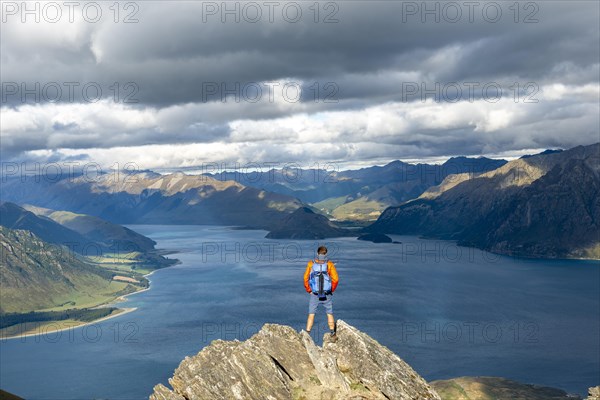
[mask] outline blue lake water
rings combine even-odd
[[[334,297],[334,315],[361,329],[398,354],[427,380],[466,376],[500,376],[528,383],[558,387],[572,393],[585,394],[588,387],[600,384],[600,267],[596,261],[522,260],[456,246],[453,242],[424,240],[413,237],[391,235],[402,244],[375,244],[348,238],[319,241],[264,240],[265,231],[237,230],[225,227],[199,226],[131,225],[127,226],[158,241],[158,248],[180,251],[168,257],[181,259],[181,264],[157,271],[149,277],[152,289],[129,296],[122,307],[138,307],[137,311],[66,332],[0,341],[0,387],[28,399],[147,399],[156,383],[166,384],[183,357],[195,354],[214,339],[246,339],[267,322],[288,324],[299,330],[304,327],[309,300],[301,282],[304,270],[318,244],[327,244],[341,280]],[[320,308],[312,335],[320,337],[327,329],[325,314]]]

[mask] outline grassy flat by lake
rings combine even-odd
[[[118,258],[105,255],[101,258],[91,258],[92,263],[118,274],[105,285],[97,286],[95,291],[78,292],[65,297],[59,305],[30,311],[37,313],[48,313],[47,320],[39,321],[29,321],[8,326],[3,328],[0,324],[0,339],[31,336],[50,333],[69,329],[101,321],[134,310],[115,308],[107,315],[97,316],[90,320],[88,315],[98,315],[98,309],[108,308],[108,305],[124,299],[124,296],[146,290],[150,287],[146,277],[156,270],[135,259],[136,255],[132,253],[127,258],[120,254]],[[60,312],[80,310],[81,319],[65,318]],[[24,312],[20,314],[25,319],[33,314]]]
[[[29,322],[14,325],[0,330],[0,340],[12,338],[19,338],[33,336],[43,335],[71,329],[82,326],[96,323],[135,310],[135,308],[124,308],[122,309],[115,309],[107,316],[88,322],[72,319],[68,319],[56,321],[51,321]]]

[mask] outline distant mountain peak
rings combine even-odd
[[[500,166],[507,162],[506,160],[502,159],[495,159],[482,156],[473,157],[469,156],[464,156],[452,156],[441,165],[458,164],[456,163],[465,164],[481,165],[488,164],[496,164]]]
[[[559,153],[565,151],[562,149],[548,149],[536,154],[530,154],[521,156],[520,159],[524,159],[536,156],[552,154]]]
[[[313,210],[312,211],[309,207],[303,206],[301,207],[300,207],[295,211],[291,214],[300,214],[304,213],[309,214],[315,214]]]
[[[393,167],[405,165],[406,163],[402,161],[398,160],[394,160],[385,165],[387,167]]]

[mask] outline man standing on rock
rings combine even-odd
[[[318,305],[323,305],[326,311],[332,340],[336,340],[336,326],[333,311],[332,296],[337,287],[339,279],[334,263],[327,259],[327,248],[324,246],[320,246],[317,251],[317,256],[315,260],[310,260],[307,265],[304,275],[304,286],[306,290],[310,295],[308,317],[306,327],[306,332],[310,334],[314,321],[315,315]]]

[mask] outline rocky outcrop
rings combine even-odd
[[[578,395],[569,394],[560,389],[529,384],[522,383],[499,377],[462,377],[452,379],[435,381],[431,382],[431,386],[435,389],[443,400],[517,400],[521,399],[534,400],[582,400]]]
[[[588,397],[586,400],[600,400],[600,386],[595,386],[597,387],[593,387],[589,388]]]
[[[172,390],[161,384],[155,386],[149,400],[193,400],[208,399],[263,400],[308,399],[348,400],[352,399],[373,400],[399,399],[440,400],[438,394],[407,364],[387,348],[366,334],[338,319],[337,341],[330,341],[329,333],[325,335],[323,346],[317,346],[305,331],[298,332],[291,327],[266,323],[259,332],[244,342],[216,340],[197,354],[182,361],[169,381]]]

